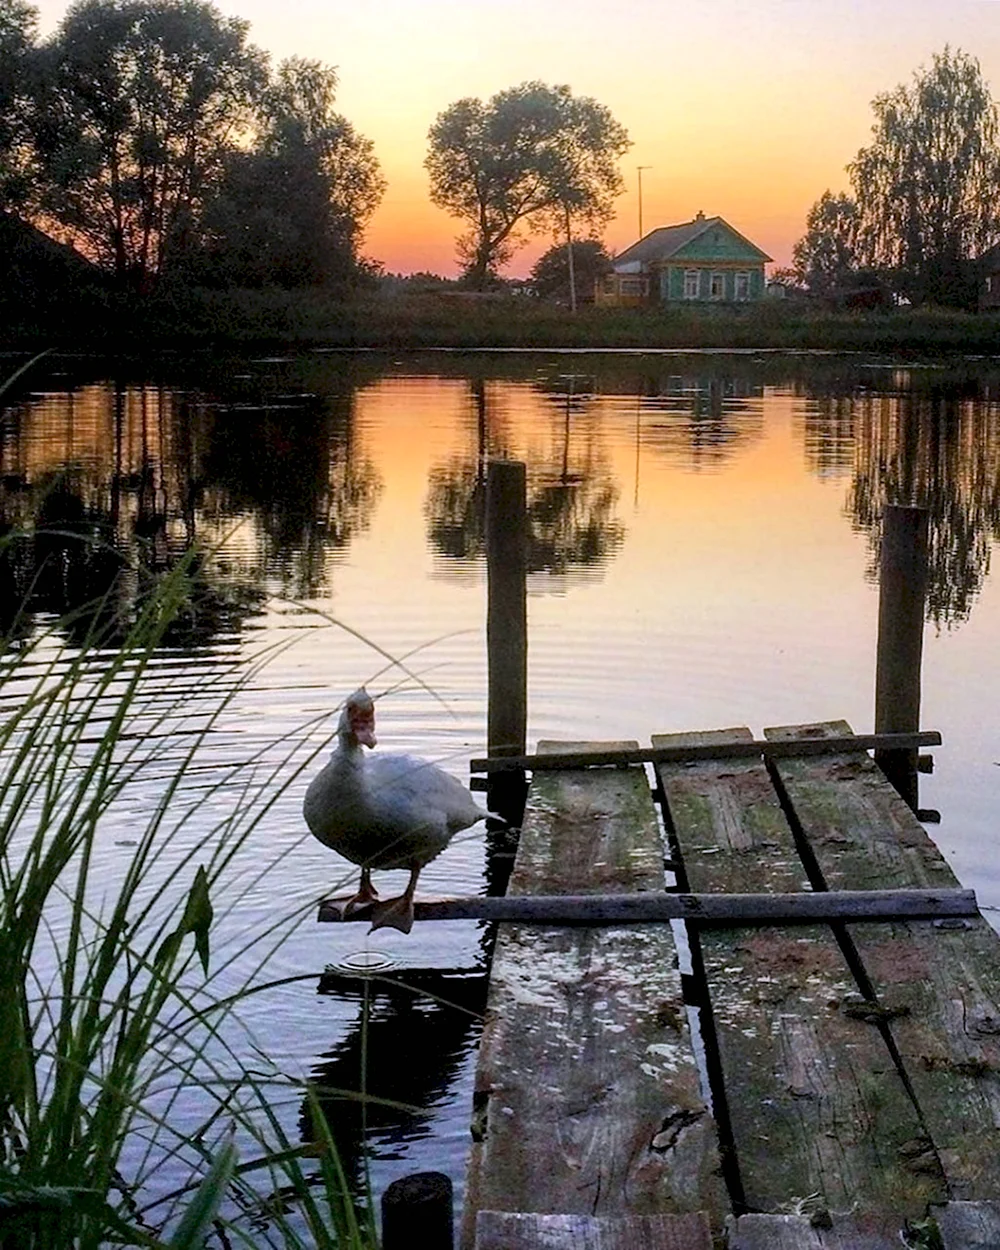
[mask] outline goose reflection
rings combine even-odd
[[[322,977],[318,991],[358,1005],[357,1017],[345,1035],[314,1067],[309,1077],[339,1154],[344,1173],[356,1194],[363,1193],[366,1161],[401,1159],[407,1145],[431,1136],[435,1114],[454,1089],[456,1078],[479,1040],[487,990],[486,970],[402,970],[385,977],[358,978],[330,971]],[[299,1125],[303,1141],[313,1141],[317,1135],[309,1102],[302,1101]]]

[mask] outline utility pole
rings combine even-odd
[[[638,216],[639,238],[643,238],[642,190],[642,171],[651,169],[653,167],[648,165],[644,166],[641,165],[637,167],[638,183]]]

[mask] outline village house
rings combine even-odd
[[[772,259],[720,217],[707,217],[700,211],[694,220],[653,230],[617,256],[613,262],[613,269],[598,285],[596,300],[602,304],[633,306],[648,303],[668,303],[685,301],[742,302],[761,299],[766,293],[764,267]]]

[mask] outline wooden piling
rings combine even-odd
[[[416,1246],[422,1250],[454,1250],[452,1182],[446,1174],[439,1172],[419,1172],[397,1179],[388,1186],[382,1197],[382,1250],[412,1250]]]
[[[507,460],[493,460],[488,463],[485,523],[488,583],[487,628],[488,673],[488,713],[487,736],[489,756],[523,755],[525,751],[527,720],[527,624],[526,595],[527,545],[526,474],[525,463]],[[526,790],[523,771],[491,781],[488,791],[488,806],[511,824],[519,824]]]
[[[912,732],[919,728],[923,628],[927,578],[928,514],[922,507],[887,506],[884,511],[881,555],[875,702],[875,733]],[[917,754],[915,750],[876,751],[875,761],[911,809],[917,811]]]

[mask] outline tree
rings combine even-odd
[[[266,82],[265,55],[247,43],[248,22],[223,16],[205,0],[83,0],[72,6],[47,50],[47,85],[37,140],[47,176],[42,208],[66,239],[114,274],[120,284],[144,288],[167,267],[171,250],[183,247],[199,211]]]
[[[595,227],[610,218],[614,199],[624,189],[617,162],[630,145],[627,133],[604,106],[589,97],[574,98],[567,86],[551,87],[535,80],[499,93],[485,103],[472,97],[458,101],[440,114],[429,131],[429,150],[425,163],[430,175],[432,201],[464,221],[469,228],[457,243],[470,285],[480,288],[488,284],[522,241],[519,231],[557,225],[561,230],[573,216]]]
[[[315,61],[292,58],[283,62],[262,98],[255,147],[229,154],[217,194],[206,206],[200,222],[202,241],[194,250],[194,271],[200,278],[252,286],[274,284],[288,287],[343,280],[357,272],[357,251],[363,227],[380,199],[384,185],[370,141],[358,135],[348,121],[335,111],[336,71]]]
[[[570,302],[569,260],[567,243],[560,243],[549,248],[536,262],[531,272],[531,284],[536,294],[542,298]],[[595,283],[611,270],[612,265],[611,258],[600,241],[596,239],[573,240],[572,246],[576,300],[593,300]]]
[[[265,132],[263,146],[268,151],[304,150],[312,153],[328,184],[331,207],[352,237],[357,237],[379,203],[385,187],[371,141],[359,135],[348,121],[333,108],[337,83],[336,71],[315,61],[294,57],[282,62],[267,97],[268,127]]]
[[[30,144],[30,62],[34,44],[37,16],[37,9],[22,0],[0,0],[0,212],[24,202],[29,190]]]
[[[816,294],[829,295],[847,285],[858,269],[857,238],[859,212],[857,203],[846,194],[833,195],[828,189],[811,208],[806,219],[806,233],[795,245],[793,251],[793,272],[796,279]]]
[[[975,290],[971,261],[1000,238],[1000,157],[997,109],[982,78],[978,61],[961,51],[947,48],[934,56],[932,66],[915,72],[912,82],[874,99],[873,142],[848,166],[858,206],[857,248],[861,262],[894,275],[894,285],[914,302],[968,304]]]

